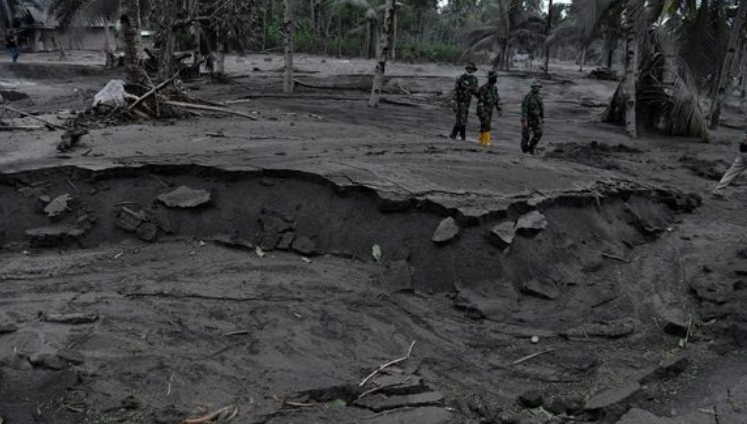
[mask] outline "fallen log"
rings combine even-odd
[[[0,125],[0,131],[32,131],[37,130],[44,129],[47,127],[43,126],[6,126]]]
[[[173,101],[165,101],[164,104],[176,107],[179,107],[187,109],[192,109],[224,113],[231,114],[244,117],[251,120],[257,120],[257,118],[251,115],[242,112],[227,108],[213,106],[201,105],[196,104]]]
[[[64,127],[60,125],[51,122],[38,117],[28,112],[23,111],[6,105],[0,105],[0,107],[10,111],[32,119],[40,122],[44,123],[47,128],[52,129],[64,129]]]
[[[128,112],[130,112],[145,100],[159,91],[175,80],[179,75],[179,71],[170,78],[162,82],[150,90],[140,97],[128,107]]]

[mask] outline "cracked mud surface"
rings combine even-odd
[[[135,422],[175,423],[232,405],[239,407],[234,423],[437,423],[506,422],[739,423],[744,421],[747,321],[743,311],[747,293],[747,193],[742,180],[723,202],[706,196],[714,170],[732,157],[729,142],[737,132],[722,129],[712,145],[649,136],[631,143],[616,129],[592,121],[596,111],[567,102],[582,95],[602,103],[613,87],[565,75],[576,84],[547,84],[549,118],[544,157],[519,156],[517,115],[496,119],[496,147],[486,150],[440,137],[450,126],[449,112],[426,94],[415,99],[422,107],[387,105],[369,110],[356,91],[308,91],[295,98],[261,97],[278,91],[278,77],[264,74],[227,86],[194,83],[197,95],[218,100],[252,99],[231,107],[259,114],[257,122],[206,116],[190,120],[94,129],[79,148],[60,158],[53,149],[60,133],[10,133],[0,147],[0,414],[6,423]],[[39,78],[26,106],[50,113],[83,102],[64,90],[68,80]],[[193,209],[172,209],[155,199],[181,185],[210,192],[210,203]],[[508,251],[489,232],[498,224],[512,226],[533,209],[543,213],[546,227],[517,232]],[[427,67],[414,84],[428,92],[450,81],[454,69]],[[499,85],[509,110],[515,109],[526,79],[505,74]],[[357,384],[379,365],[403,355],[414,340],[413,355],[361,389]],[[460,232],[440,245],[430,240],[445,217],[454,217]],[[102,86],[108,76],[81,76],[71,71],[70,79],[88,90]],[[304,78],[324,85],[333,79],[324,74]],[[371,255],[374,244],[381,249],[380,263]],[[351,99],[324,100],[322,94]]]

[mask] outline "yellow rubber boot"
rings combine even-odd
[[[485,133],[485,146],[492,146],[492,135],[490,131],[489,131]]]

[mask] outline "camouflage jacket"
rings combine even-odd
[[[457,103],[469,103],[472,96],[477,94],[478,88],[478,81],[477,77],[471,74],[465,73],[458,78],[455,85],[454,94],[454,101]]]
[[[485,84],[479,89],[477,97],[478,97],[478,107],[486,110],[484,112],[492,112],[492,108],[495,107],[500,113],[501,109],[501,101],[496,85]]]
[[[522,120],[530,120],[535,121],[544,120],[544,109],[543,100],[541,95],[530,92],[524,99],[522,103],[522,107],[521,116]]]

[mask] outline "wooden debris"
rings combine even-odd
[[[177,72],[175,75],[154,87],[142,96],[138,98],[128,107],[128,112],[131,112],[139,105],[145,100],[152,96],[164,88],[175,80],[179,75]]]
[[[552,352],[556,349],[548,349],[546,350],[534,353],[518,359],[513,362],[512,361],[512,365],[517,365],[530,360],[541,355]]]
[[[227,108],[222,107],[202,105],[182,102],[174,101],[165,101],[164,104],[176,107],[179,107],[187,109],[192,109],[208,111],[217,112],[236,115],[252,120],[257,120],[256,117],[242,112]]]
[[[30,113],[5,105],[0,105],[0,107],[23,116],[27,117],[45,124],[46,127],[52,130],[57,129],[64,129],[64,127],[46,120],[38,117]]]
[[[181,424],[201,424],[213,421],[217,421],[226,422],[230,421],[237,416],[238,412],[238,406],[233,405],[221,408],[213,412],[197,418],[185,419]]]
[[[372,372],[359,383],[359,387],[363,387],[369,380],[385,369],[389,367],[405,361],[410,358],[413,349],[416,341],[413,341],[410,346],[408,350],[406,355],[400,358],[395,359],[381,365],[375,370]]]

